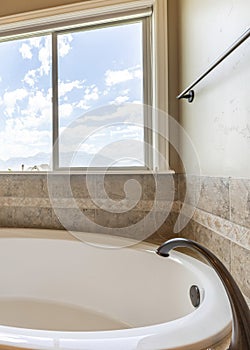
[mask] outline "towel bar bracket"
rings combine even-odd
[[[194,98],[195,95],[194,90],[190,90],[189,92],[181,96],[180,98],[184,98],[187,99],[189,103],[193,102]]]

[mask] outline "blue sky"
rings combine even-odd
[[[94,132],[93,136],[89,138],[82,150],[92,155],[104,145],[124,138],[143,139],[143,130],[131,124],[132,121],[142,123],[142,114],[132,119],[130,115],[116,112],[122,103],[142,103],[142,33],[141,22],[128,24],[58,35],[59,98],[59,129],[61,133],[68,127],[74,128],[73,121],[87,113],[85,129],[82,124],[83,138]],[[0,43],[0,159],[4,161],[15,157],[26,158],[42,152],[50,154],[52,145],[52,110],[51,99],[52,95],[51,82],[51,37],[48,35]],[[103,106],[113,106],[112,114],[109,110],[108,122],[121,122],[121,125],[103,128],[104,110]],[[98,118],[101,122],[102,132],[95,132],[99,125]],[[94,116],[90,117],[89,111],[95,111]],[[115,118],[110,118],[111,113]]]

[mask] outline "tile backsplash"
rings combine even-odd
[[[185,237],[193,239],[207,247],[219,257],[232,274],[249,302],[250,298],[250,199],[250,179],[234,178],[211,177],[201,176],[202,177],[193,176],[190,181],[196,183],[200,181],[201,187],[200,196],[197,201],[198,203],[194,212],[192,219],[180,234]],[[185,196],[185,187],[186,177],[183,175],[179,175],[179,197],[182,201]],[[192,197],[184,200],[192,204]]]
[[[98,174],[84,175],[47,174],[29,174],[0,174],[0,227],[19,227],[36,228],[63,229],[66,223],[66,229],[102,233],[109,232],[113,228],[113,234],[119,234],[119,229],[126,227],[130,228],[138,222],[143,221],[134,231],[128,229],[126,235],[137,239],[146,238],[143,234],[148,227],[144,222],[150,221],[155,239],[162,241],[162,232],[170,231],[174,223],[178,190],[176,175],[156,175],[142,174],[126,175],[120,174],[116,175],[110,174],[104,177]],[[163,208],[169,213],[163,221],[161,212]],[[154,205],[156,195],[158,200],[156,209]],[[150,215],[153,208],[155,215]],[[98,224],[93,227],[92,223]]]

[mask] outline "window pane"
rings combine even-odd
[[[144,139],[143,116],[141,105],[143,101],[143,56],[142,33],[142,21],[96,28],[70,33],[58,35],[59,123],[59,167],[73,166],[77,167],[100,166],[144,166]],[[110,157],[105,154],[110,149],[116,149],[122,146],[122,153],[117,152]],[[93,161],[93,156],[98,154]],[[127,149],[127,153],[123,150]]]
[[[20,171],[24,164],[24,170],[30,170],[37,167],[43,170],[47,170],[51,155],[52,143],[52,123],[51,88],[51,40],[50,36],[40,36],[27,39],[9,41],[0,43],[0,150],[0,170],[16,170]]]

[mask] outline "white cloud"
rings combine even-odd
[[[39,48],[41,43],[42,38],[40,37],[32,37],[34,38],[30,38],[28,41],[31,46],[35,48]]]
[[[14,124],[16,125],[11,124],[6,126],[6,129],[2,132],[0,132],[1,141],[0,158],[6,160],[11,158],[24,157],[32,156],[38,153],[43,152],[50,151],[48,148],[49,141],[51,138],[51,132],[47,131],[30,130],[19,128],[19,123]]]
[[[117,84],[127,81],[134,79],[132,73],[127,70],[119,70],[115,71],[109,70],[105,72],[105,81],[107,86],[111,86]]]
[[[85,94],[84,99],[87,101],[93,100],[95,101],[99,99],[99,90],[97,86],[93,85],[92,86],[85,89]]]
[[[31,46],[27,45],[29,44],[23,43],[19,50],[19,51],[21,54],[23,59],[32,59],[33,56],[31,50]]]
[[[110,92],[110,88],[108,88],[103,91],[103,96],[107,96]]]
[[[27,109],[21,113],[27,116],[32,115],[38,116],[36,115],[41,115],[43,110],[49,108],[47,107],[51,108],[51,102],[50,97],[48,94],[46,95],[41,91],[37,91],[34,93],[30,94],[28,104]]]
[[[119,96],[115,98],[116,99],[109,104],[122,104],[128,101],[129,99],[129,97],[127,96]]]
[[[49,74],[51,66],[51,59],[52,55],[51,50],[51,41],[50,37],[45,37],[45,41],[44,46],[40,47],[38,55],[38,58],[41,63],[41,65],[39,69],[40,73],[41,76]]]
[[[34,86],[37,80],[38,70],[31,70],[27,72],[24,77],[23,81],[31,87],[35,87]]]
[[[76,80],[75,81],[67,82],[59,82],[58,90],[59,92],[59,97],[61,97],[65,96],[68,92],[70,92],[74,89],[82,89],[84,81]]]
[[[77,152],[85,152],[91,154],[95,154],[99,151],[100,147],[97,147],[96,143],[91,143],[91,140],[89,141],[90,143],[83,143],[76,152],[76,158],[77,156]]]
[[[22,88],[7,92],[5,92],[3,96],[3,103],[5,107],[5,113],[8,117],[12,117],[12,116],[15,111],[15,107],[16,109],[17,102],[22,100],[28,96],[28,92],[26,89]]]
[[[76,106],[78,108],[86,111],[91,108],[83,98],[82,100],[79,100],[81,101],[77,103]]]
[[[74,37],[70,34],[66,34],[64,35],[60,35],[58,38],[58,49],[59,57],[65,57],[70,51],[72,47],[71,47],[70,43],[72,42],[73,38]]]
[[[90,109],[91,106],[89,104],[90,101],[96,101],[99,99],[100,95],[98,87],[96,85],[92,85],[90,86],[85,88],[83,97],[76,105],[76,107],[81,109],[86,110]]]
[[[64,103],[66,104],[61,104],[59,107],[59,117],[62,118],[67,118],[72,114],[73,110],[73,108],[71,104],[68,104]]]
[[[8,114],[9,118],[5,120],[5,127],[0,132],[1,143],[0,154],[0,158],[4,160],[15,157],[26,157],[34,155],[41,152],[51,152],[51,139],[52,135],[51,128],[52,112],[50,91],[46,92],[39,91],[33,92],[29,92],[24,89],[17,89],[17,90],[7,93],[4,96],[5,113]],[[20,108],[19,101],[26,97],[27,100],[26,108]],[[10,115],[10,110],[14,112]]]
[[[43,37],[36,37],[25,40],[18,51],[21,53],[23,59],[32,59],[36,53],[38,59],[40,63],[40,67],[34,70],[31,70],[25,75],[24,80],[26,83],[32,87],[34,86],[35,76],[41,76],[50,74],[52,53],[51,50],[51,36],[47,36]]]
[[[141,68],[137,67],[135,67],[133,68],[121,70],[107,70],[105,74],[105,81],[107,86],[112,86],[118,84],[135,79],[135,78],[140,79],[141,79],[142,75],[142,71]]]

